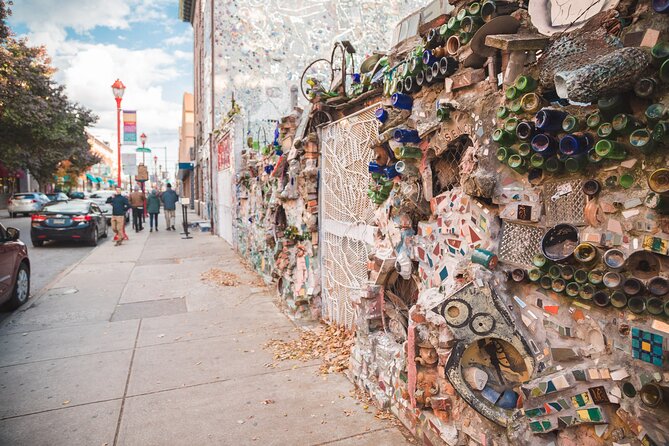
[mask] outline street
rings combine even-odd
[[[35,296],[39,294],[42,288],[64,271],[81,260],[95,248],[80,242],[50,242],[39,248],[33,248],[30,239],[30,229],[31,221],[30,217],[10,218],[6,210],[0,210],[0,222],[6,227],[13,227],[20,230],[20,238],[28,248],[31,265],[31,295]],[[107,239],[101,238],[98,243],[103,244],[108,243]],[[8,315],[4,312],[0,312],[0,320]]]

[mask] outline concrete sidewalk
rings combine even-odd
[[[386,421],[378,420],[348,393],[353,387],[342,375],[317,376],[319,362],[282,361],[276,368],[267,368],[273,356],[262,347],[271,338],[289,339],[296,337],[295,327],[273,304],[270,290],[259,286],[257,276],[242,266],[235,252],[223,240],[205,233],[195,233],[192,240],[183,240],[178,233],[163,231],[149,234],[148,229],[139,234],[130,233],[130,241],[118,248],[106,242],[56,281],[44,294],[7,319],[0,325],[0,445],[310,445],[409,445],[398,428]],[[241,285],[233,287],[217,287],[201,281],[201,274],[213,267],[239,275]]]

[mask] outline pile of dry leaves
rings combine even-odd
[[[236,274],[227,272],[217,268],[212,268],[207,271],[201,274],[201,280],[212,283],[219,286],[236,286],[240,284],[239,278]]]
[[[300,329],[300,338],[288,341],[274,339],[265,344],[265,348],[274,350],[274,361],[297,360],[305,362],[321,358],[322,362],[318,372],[323,375],[342,372],[348,368],[351,347],[353,343],[353,333],[348,333],[343,329],[333,326],[323,324],[314,329]],[[270,364],[270,368],[276,364]]]

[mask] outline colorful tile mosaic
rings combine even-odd
[[[663,336],[645,331],[638,328],[632,328],[631,332],[632,338],[632,354],[634,358],[661,367],[663,364],[664,340]]]

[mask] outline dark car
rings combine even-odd
[[[31,239],[34,247],[42,246],[45,241],[52,240],[66,240],[85,241],[92,246],[97,245],[99,237],[107,237],[108,231],[107,218],[97,204],[86,200],[72,200],[65,202],[55,202],[46,204],[39,213],[33,214],[31,228]]]
[[[12,228],[6,228],[0,223],[0,304],[4,304],[9,309],[15,309],[24,303],[28,299],[30,290],[30,264],[27,249],[24,243],[19,240],[20,233],[18,229]]]
[[[61,201],[65,201],[69,200],[68,196],[65,194],[61,192],[56,192],[58,193],[49,193],[45,194],[51,202]]]

